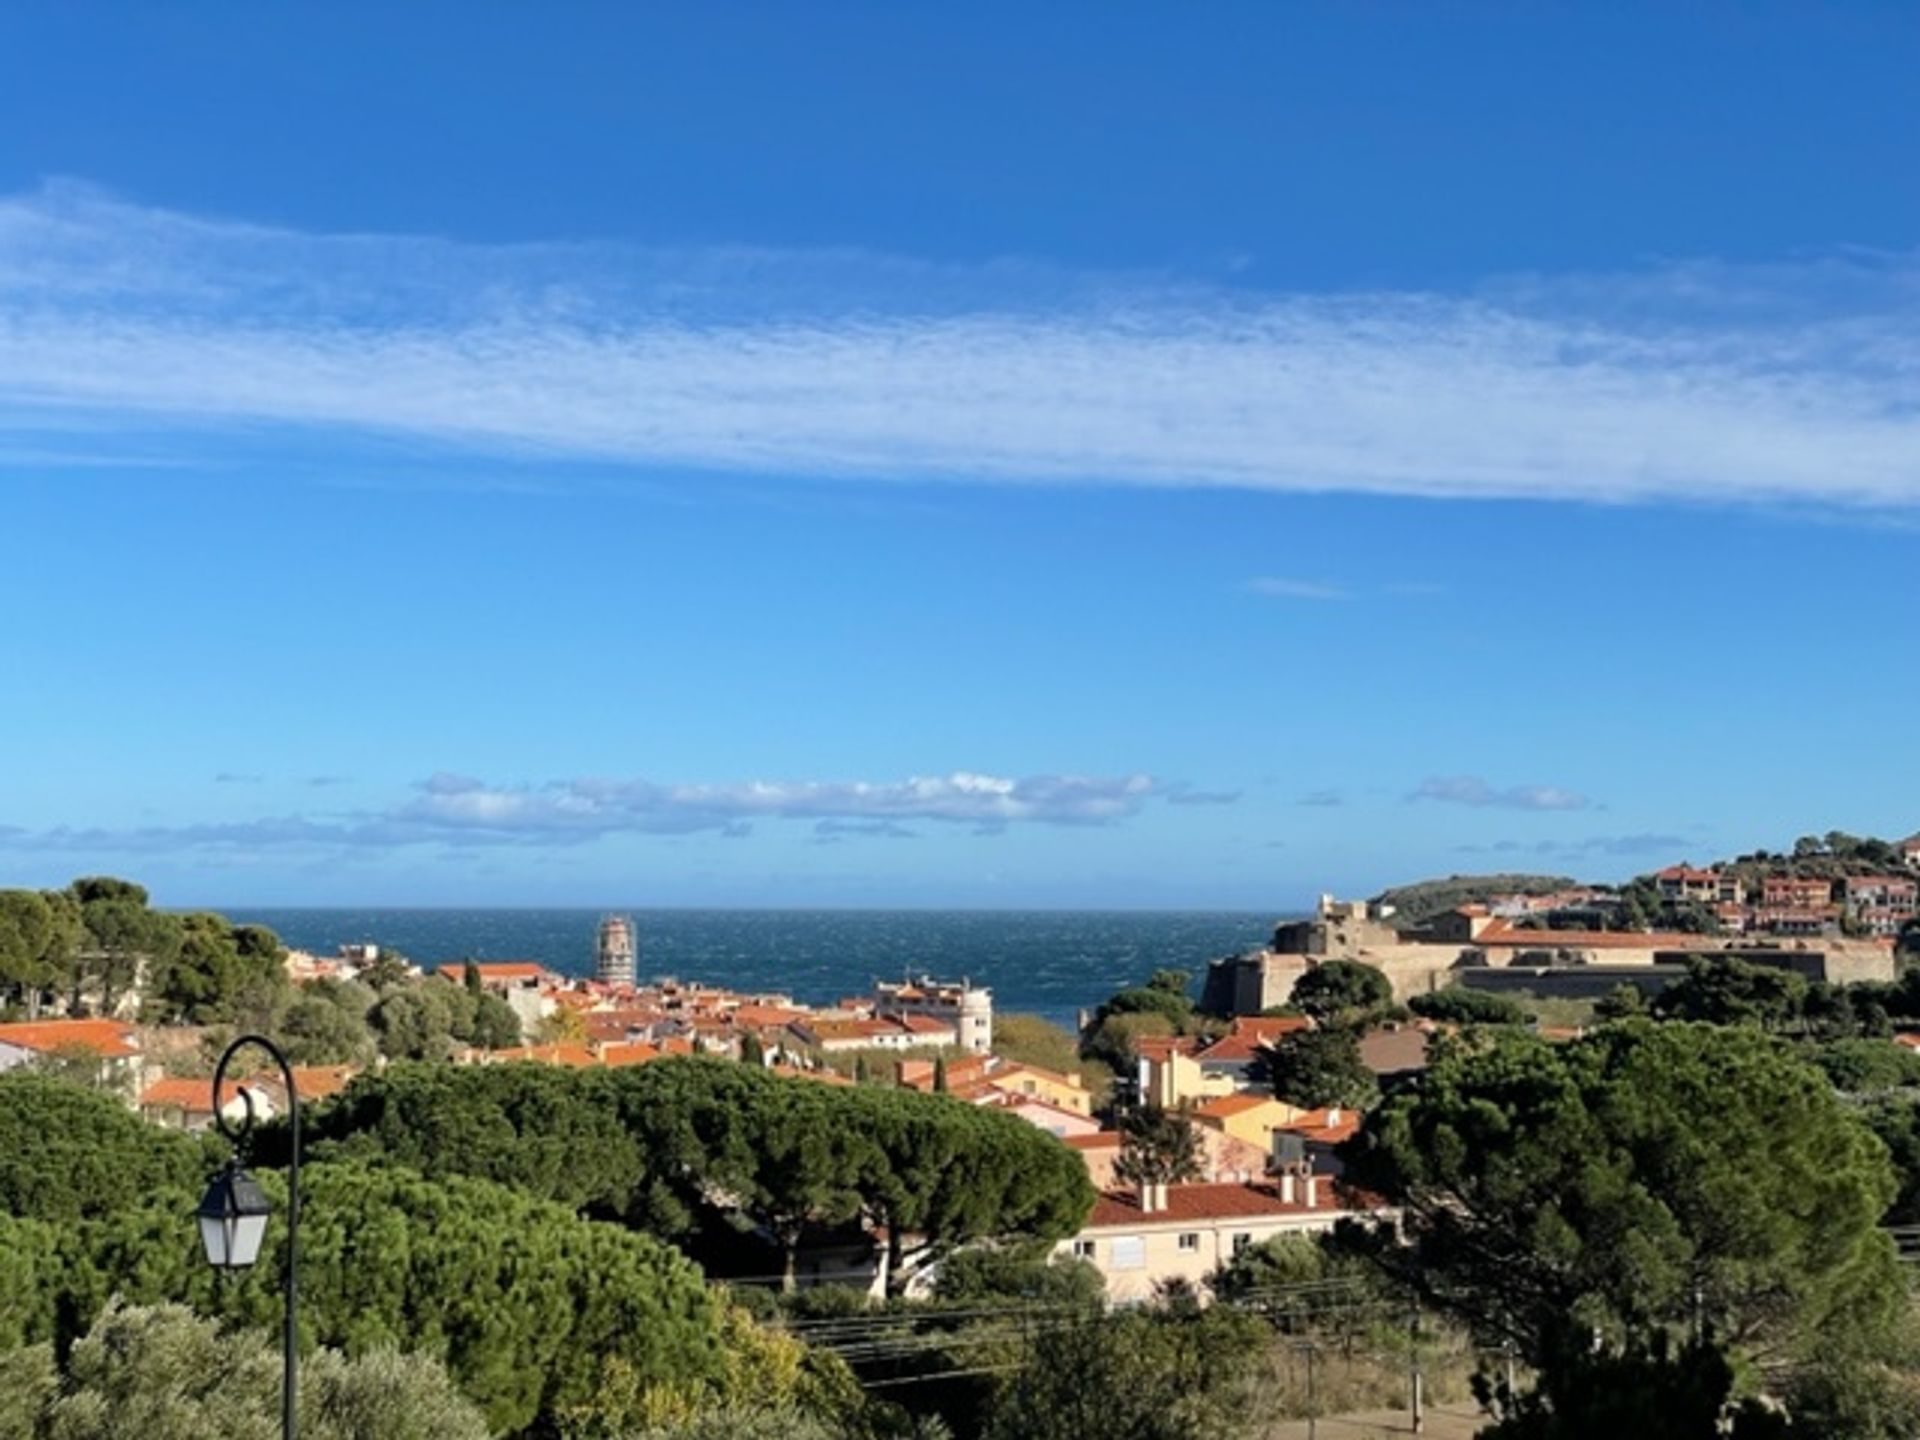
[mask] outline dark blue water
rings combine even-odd
[[[755,990],[781,990],[807,1002],[823,1002],[869,989],[875,979],[924,972],[991,985],[1001,1011],[1035,1012],[1068,1023],[1074,1011],[1161,967],[1188,969],[1197,984],[1208,960],[1263,944],[1270,936],[1274,917],[1265,914],[1202,912],[1096,912],[632,910],[641,948],[639,972]],[[566,975],[590,974],[598,910],[236,909],[230,918],[271,926],[288,945],[328,955],[342,942],[371,941],[392,946],[422,965],[466,958],[537,960]]]

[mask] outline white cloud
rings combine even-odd
[[[1350,592],[1343,588],[1320,582],[1295,578],[1275,577],[1257,577],[1246,582],[1244,588],[1251,593],[1265,596],[1326,601],[1338,601],[1350,598]]]
[[[817,837],[913,838],[906,822],[953,823],[993,833],[1013,824],[1098,825],[1129,818],[1162,790],[1148,775],[1109,777],[1041,775],[1015,779],[956,770],[952,774],[890,782],[755,781],[735,784],[660,784],[644,780],[571,779],[539,785],[494,786],[470,776],[439,772],[418,784],[412,797],[383,811],[319,817],[297,816],[123,829],[65,827],[42,831],[0,825],[0,848],[110,854],[176,849],[304,848],[387,848],[432,843],[565,845],[622,833],[750,835],[755,820],[812,820]]]
[[[1796,501],[1889,508],[1920,503],[1920,268],[1911,257],[1858,256],[1774,267],[1669,266],[1622,277],[1531,279],[1469,294],[1256,295],[1064,275],[1018,265],[949,270],[858,254],[647,253],[608,246],[473,246],[409,237],[307,235],[134,207],[68,184],[0,201],[0,423],[94,463],[118,441],[140,448],[158,431],[222,434],[283,424],[438,442],[476,452],[802,475],[1351,491],[1442,496],[1623,500]]]
[[[1578,792],[1555,786],[1532,784],[1498,787],[1477,776],[1460,775],[1425,779],[1409,796],[1409,800],[1426,800],[1470,806],[1545,811],[1570,811],[1590,808],[1593,802]]]

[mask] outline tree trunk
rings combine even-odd
[[[888,1225],[886,1291],[888,1298],[900,1298],[904,1295],[906,1279],[904,1271],[904,1247],[898,1226]]]

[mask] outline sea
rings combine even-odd
[[[225,911],[233,920],[267,925],[292,947],[328,955],[344,942],[373,942],[396,949],[420,965],[474,958],[535,960],[564,975],[590,975],[597,924],[604,913],[625,913],[636,923],[641,977],[671,976],[744,990],[784,992],[803,1002],[821,1003],[870,990],[875,980],[926,974],[991,986],[997,1011],[1035,1013],[1070,1027],[1078,1010],[1162,967],[1189,970],[1196,990],[1209,960],[1259,947],[1270,938],[1276,917],[1269,913],[1177,911],[933,911],[725,909],[433,909],[241,908]]]

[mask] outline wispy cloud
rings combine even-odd
[[[1003,265],[964,271],[852,253],[643,252],[608,246],[473,246],[412,237],[318,236],[140,208],[74,185],[57,185],[0,202],[0,422],[96,461],[121,438],[273,434],[274,425],[439,442],[466,452],[776,474],[1602,500],[1790,501],[1897,509],[1920,504],[1920,261],[1860,255],[1775,267],[1666,266],[1627,276],[1529,279],[1462,294],[1257,295]]]
[[[1206,790],[1198,788],[1187,782],[1172,782],[1161,787],[1161,794],[1169,805],[1202,807],[1231,805],[1238,802],[1243,794],[1238,790]]]
[[[1105,825],[1133,816],[1162,789],[1147,775],[1111,777],[1039,775],[1016,779],[956,770],[952,774],[895,781],[756,781],[733,784],[662,784],[644,780],[570,779],[535,785],[496,785],[468,776],[441,772],[419,783],[409,797],[384,810],[327,816],[294,815],[208,823],[116,829],[64,827],[40,831],[0,826],[0,849],[135,853],[174,849],[300,848],[389,848],[413,845],[571,845],[620,834],[748,836],[757,820],[811,820],[816,838],[914,838],[911,822],[964,825],[979,833],[997,833],[1016,824]]]
[[[1329,808],[1342,806],[1345,802],[1344,794],[1337,790],[1323,789],[1310,792],[1302,796],[1296,801],[1297,805],[1308,807]]]
[[[224,785],[252,785],[262,783],[264,777],[260,774],[225,771],[213,775],[213,783]]]
[[[351,777],[342,775],[330,774],[317,774],[305,777],[303,783],[310,787],[317,788],[330,788],[350,783]]]
[[[1242,587],[1249,593],[1271,597],[1325,601],[1339,601],[1351,598],[1351,593],[1345,588],[1317,581],[1296,578],[1267,576],[1249,579]]]
[[[1461,853],[1504,854],[1524,853],[1542,856],[1579,858],[1592,857],[1640,857],[1657,854],[1677,854],[1688,845],[1684,837],[1662,832],[1642,832],[1629,834],[1592,836],[1569,840],[1542,840],[1527,842],[1509,839],[1485,844],[1467,844],[1456,847]]]
[[[1501,808],[1541,811],[1571,811],[1591,808],[1592,800],[1577,792],[1552,785],[1524,784],[1499,787],[1475,775],[1428,777],[1407,798],[1413,801],[1431,801],[1483,808]]]
[[[848,839],[874,838],[911,840],[919,838],[918,833],[893,821],[864,821],[820,820],[813,827],[814,844],[833,844]]]

